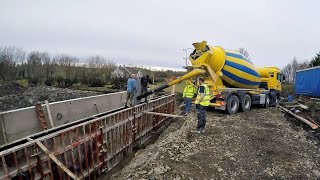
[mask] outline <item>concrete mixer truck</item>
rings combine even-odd
[[[281,84],[285,79],[277,67],[270,67],[256,68],[250,60],[238,52],[236,51],[223,49],[222,47],[216,46],[209,46],[205,40],[204,42],[193,43],[194,50],[189,57],[192,67],[189,72],[182,76],[155,89],[137,97],[139,99],[186,80],[195,79],[200,76],[204,77],[205,81],[209,86],[211,95],[210,106],[215,107],[215,109],[224,110],[231,114],[236,114],[238,110],[249,111],[252,105],[275,106],[278,101],[281,89]]]

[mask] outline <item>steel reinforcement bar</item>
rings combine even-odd
[[[175,107],[175,100],[174,95],[167,95],[137,106],[125,109],[103,116],[94,118],[94,119],[44,135],[35,139],[28,138],[28,142],[12,147],[5,149],[0,152],[0,179],[94,179],[102,173],[110,171],[115,166],[125,157],[131,153],[134,146],[144,143],[148,139],[167,122],[168,117],[144,112],[151,112],[173,114]]]

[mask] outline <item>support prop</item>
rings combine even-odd
[[[48,150],[39,140],[37,140],[35,141],[38,146],[45,152],[54,163],[56,163],[59,168],[60,168],[73,179],[76,180],[80,180],[80,178],[78,177],[72,172],[63,164],[55,157],[53,153]]]

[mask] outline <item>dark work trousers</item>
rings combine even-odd
[[[197,130],[200,131],[204,130],[206,123],[206,107],[199,104],[196,105],[197,113],[198,122],[197,126]]]
[[[141,94],[143,94],[148,92],[148,88],[147,87],[143,87],[143,85],[141,89]],[[145,102],[147,102],[147,95],[145,98]]]
[[[184,98],[185,108],[185,113],[190,113],[191,108],[192,104],[192,98]]]

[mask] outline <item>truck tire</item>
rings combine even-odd
[[[268,93],[266,96],[266,99],[264,107],[267,108],[269,107],[270,103],[270,96]]]
[[[271,91],[270,96],[271,100],[270,98],[271,102],[272,103],[270,103],[272,107],[276,107],[277,101],[277,97],[275,92],[273,91]]]
[[[245,94],[242,99],[241,106],[243,112],[246,112],[250,110],[252,103],[250,95],[246,94]]]
[[[239,108],[239,99],[236,95],[233,95],[229,96],[229,97],[227,101],[227,111],[229,114],[233,114],[237,113],[237,112]]]

